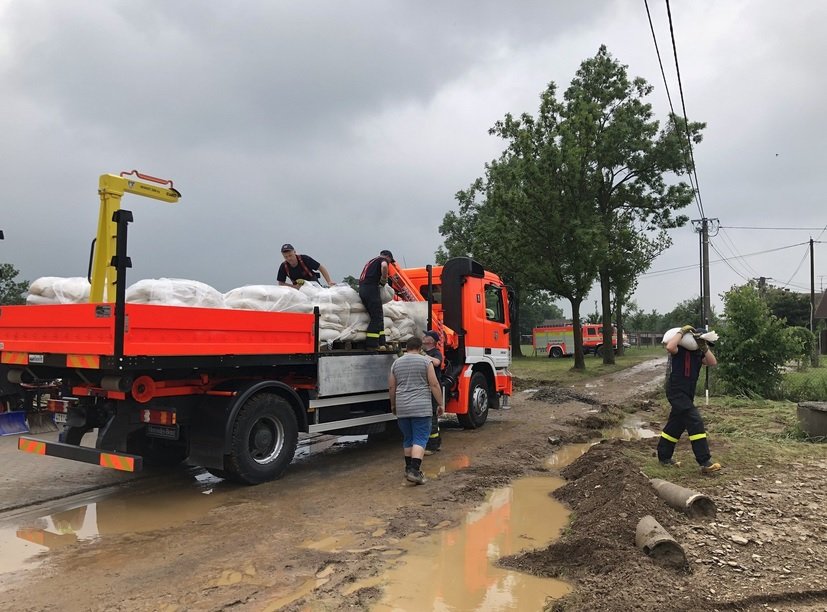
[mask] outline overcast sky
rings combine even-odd
[[[454,194],[483,173],[484,164],[498,155],[503,145],[486,131],[507,112],[536,114],[540,93],[551,80],[565,90],[581,61],[594,55],[601,45],[656,88],[650,99],[658,118],[666,119],[668,106],[643,0],[593,2],[395,1],[170,1],[0,0],[0,227],[7,237],[0,245],[0,260],[14,264],[25,278],[85,275],[98,213],[97,176],[132,169],[173,180],[183,199],[174,205],[134,196],[122,200],[136,220],[130,227],[131,282],[144,278],[173,277],[200,280],[225,291],[244,284],[273,284],[283,241],[325,263],[335,280],[359,273],[365,261],[387,247],[409,267],[431,263],[442,238],[437,230],[446,211],[456,209]],[[825,239],[825,89],[827,3],[819,1],[673,1],[671,5],[688,119],[709,123],[694,153],[705,214],[725,227],[712,241],[711,259],[734,258],[711,266],[712,303],[719,304],[718,294],[750,277],[765,276],[800,291],[809,289],[808,238]],[[642,277],[635,299],[644,310],[668,311],[679,301],[699,295],[698,267]],[[698,236],[688,227],[671,231],[675,245],[653,264],[652,272],[698,263]],[[673,101],[680,102],[664,1],[649,0]],[[827,244],[815,244],[816,290],[827,286]],[[818,228],[810,231],[765,231],[726,229],[735,226]],[[582,311],[594,310],[595,291]],[[799,244],[754,257],[748,254]],[[692,219],[701,215],[695,206],[687,211]]]

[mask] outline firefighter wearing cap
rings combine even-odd
[[[281,246],[281,252],[284,258],[284,262],[279,267],[277,275],[277,281],[279,285],[287,285],[286,281],[288,277],[295,288],[299,288],[306,281],[318,281],[320,275],[323,276],[328,286],[334,285],[326,268],[316,260],[308,255],[303,255],[297,254],[292,244],[287,243]]]
[[[438,346],[440,338],[439,334],[435,331],[429,330],[424,333],[422,341],[423,343],[423,352],[433,363],[437,379],[441,387],[442,381],[442,375],[444,358]],[[426,447],[425,454],[430,454],[441,449],[441,438],[439,426],[439,418],[443,409],[441,403],[432,398],[432,415],[431,430]]]
[[[380,290],[388,283],[388,264],[394,260],[390,251],[382,250],[379,256],[375,257],[366,263],[361,273],[359,281],[359,296],[370,317],[366,337],[366,348],[377,348],[381,350],[385,348],[384,315]]]
[[[698,409],[694,404],[695,390],[702,365],[713,366],[717,365],[717,359],[709,347],[709,343],[700,337],[706,330],[695,330],[691,325],[685,325],[667,342],[665,347],[670,356],[667,367],[666,392],[671,409],[667,422],[663,429],[657,447],[657,455],[661,465],[679,467],[680,463],[673,459],[674,450],[683,432],[687,431],[694,455],[702,473],[707,474],[721,470],[721,464],[712,461],[704,422]],[[698,346],[697,350],[689,350],[679,344],[685,334],[692,334]]]

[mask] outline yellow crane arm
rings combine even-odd
[[[90,303],[98,303],[114,300],[116,271],[111,263],[116,251],[117,225],[113,220],[113,214],[119,209],[122,196],[127,193],[148,197],[170,203],[176,203],[181,195],[174,187],[172,181],[149,176],[135,171],[123,172],[118,176],[111,174],[100,175],[98,192],[101,199],[97,230],[91,268],[91,280]],[[157,184],[135,180],[132,175]]]

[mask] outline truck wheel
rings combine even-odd
[[[562,349],[559,347],[552,347],[549,352],[549,357],[552,358],[561,358],[563,355]]]
[[[460,424],[466,429],[475,429],[480,427],[486,422],[488,415],[491,402],[491,398],[487,380],[484,374],[477,372],[472,375],[469,388],[469,398],[468,413],[456,415]]]
[[[289,403],[279,396],[269,393],[260,393],[250,398],[240,409],[233,425],[230,454],[225,457],[224,469],[227,479],[244,484],[257,484],[280,477],[293,458],[298,440],[298,428],[295,415]]]

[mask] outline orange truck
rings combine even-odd
[[[380,433],[397,418],[390,411],[387,378],[396,354],[368,350],[355,345],[335,346],[319,340],[319,308],[313,313],[270,312],[126,303],[125,298],[127,255],[127,226],[133,214],[102,202],[108,192],[148,194],[110,174],[101,176],[101,226],[109,248],[98,238],[93,250],[91,303],[0,307],[0,363],[7,367],[11,384],[60,386],[61,394],[48,400],[48,409],[62,426],[59,443],[25,436],[18,438],[20,451],[60,457],[127,471],[138,471],[146,464],[172,465],[187,461],[233,481],[252,485],[280,477],[293,458],[300,432],[351,435]],[[444,406],[468,430],[483,426],[491,408],[500,407],[511,395],[509,291],[499,278],[470,258],[454,258],[439,266],[402,269],[391,263],[391,285],[404,299],[428,302],[429,327],[440,331],[447,367],[443,375]],[[80,445],[85,434],[96,430],[95,447]],[[94,299],[102,295],[115,297],[109,300]],[[106,256],[109,267],[97,260]],[[106,228],[110,212],[113,226]]]
[[[574,355],[574,327],[572,323],[564,325],[546,326],[535,327],[532,334],[534,353],[544,352],[549,358],[556,358]],[[582,324],[583,350],[585,355],[592,354],[598,355],[602,354],[603,340],[602,324]],[[613,328],[612,344],[615,351],[617,348],[617,338],[616,329]]]

